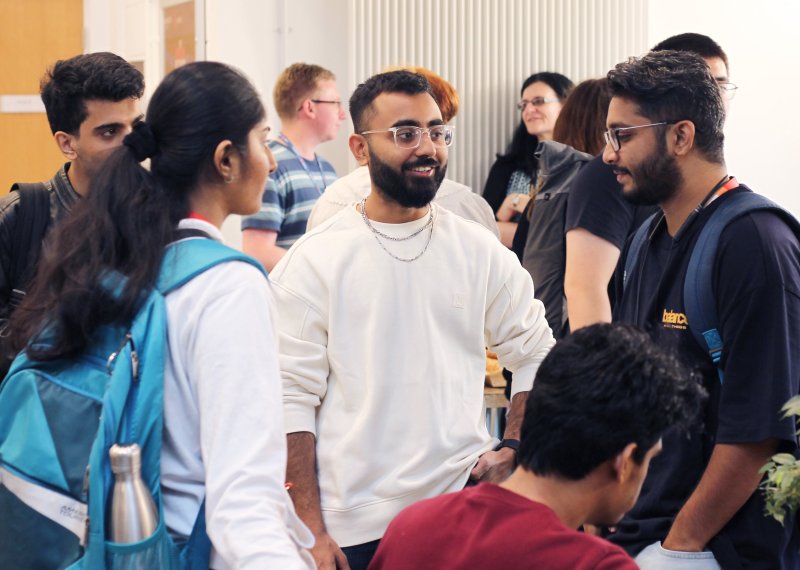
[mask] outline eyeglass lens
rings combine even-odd
[[[442,147],[451,145],[453,140],[453,128],[444,125],[427,128],[417,127],[413,126],[397,128],[394,132],[395,143],[398,147],[405,148],[416,148],[421,142],[422,133],[427,132],[432,143],[436,146]]]

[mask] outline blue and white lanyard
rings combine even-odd
[[[285,134],[280,133],[277,139],[277,141],[293,153],[298,159],[312,184],[320,195],[327,188],[327,182],[325,178],[325,174],[319,158],[315,153],[315,160],[323,185],[321,189],[313,178],[304,158],[300,154],[292,143]]]

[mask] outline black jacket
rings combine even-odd
[[[14,189],[0,199],[0,319],[6,319],[11,311],[12,289],[27,290],[28,283],[21,278],[15,278],[12,266],[12,254],[20,245],[16,243],[17,239],[17,224],[19,217],[20,195],[18,191]],[[45,183],[50,194],[50,221],[47,228],[48,232],[52,229],[53,225],[71,211],[75,203],[79,200],[79,196],[72,186],[67,176],[68,162],[56,174],[52,179]],[[29,265],[24,274],[31,277],[35,272],[35,267],[40,250],[24,253],[33,255],[29,260]]]

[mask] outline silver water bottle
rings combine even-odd
[[[141,458],[139,445],[134,443],[129,445],[113,445],[109,451],[110,461],[115,480],[112,496],[108,538],[112,541],[119,543],[135,543],[146,539],[154,533],[158,524],[158,513],[151,494],[141,479]]]

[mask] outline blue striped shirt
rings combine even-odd
[[[278,233],[276,245],[287,249],[305,233],[308,218],[315,203],[325,188],[337,178],[335,170],[329,162],[317,155],[317,160],[305,160],[305,166],[298,155],[279,141],[269,141],[269,147],[273,154],[277,163],[277,170],[270,175],[262,201],[262,205],[259,213],[242,218],[242,229],[272,230]]]

